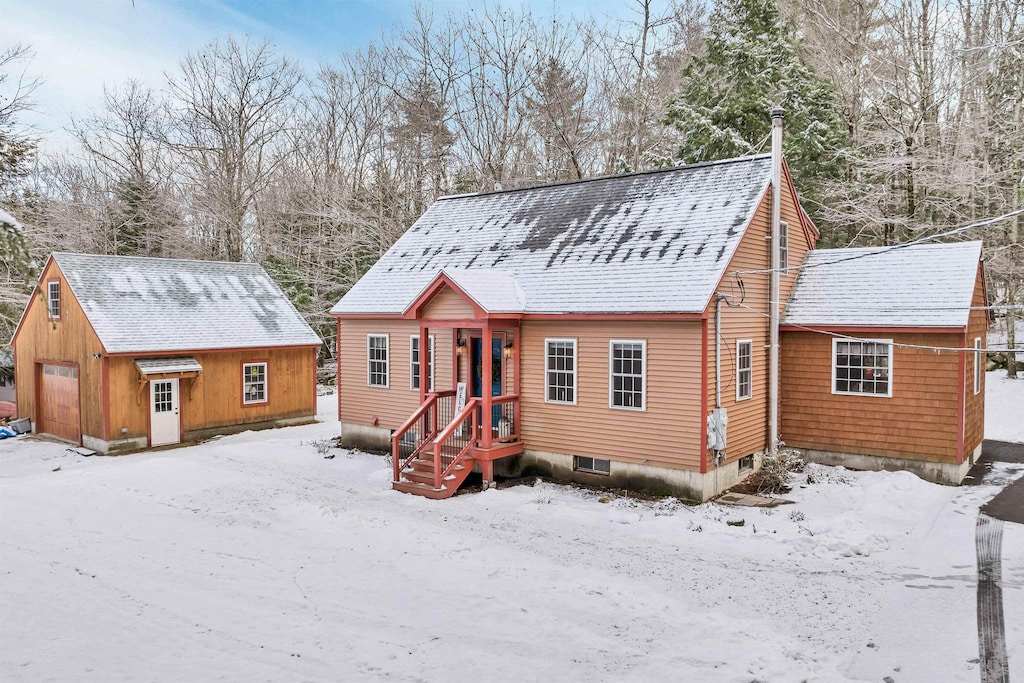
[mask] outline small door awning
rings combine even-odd
[[[155,358],[135,359],[134,362],[140,374],[144,376],[157,375],[170,375],[202,372],[203,368],[193,357],[177,357],[175,358]]]

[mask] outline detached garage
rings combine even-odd
[[[256,264],[55,253],[49,259],[13,337],[18,414],[32,418],[34,431],[107,453],[173,444],[223,433],[310,421],[316,413],[315,377],[316,352],[322,342],[264,270]]]

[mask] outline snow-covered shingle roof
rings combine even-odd
[[[673,169],[508,191],[443,198],[435,202],[332,310],[332,314],[401,313],[443,269],[471,294],[494,302],[477,301],[487,310],[502,310],[518,301],[524,313],[701,312],[705,308],[770,180],[770,156],[761,155]]]
[[[963,327],[967,324],[982,246],[980,241],[950,244],[922,244],[898,248],[887,247],[820,250],[810,252],[799,275],[782,319],[782,325],[832,326]]]
[[[55,253],[53,257],[108,353],[137,353],[312,345],[319,344],[320,340],[276,284],[258,264],[116,256]]]

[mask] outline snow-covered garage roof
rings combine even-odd
[[[322,342],[262,267],[257,264],[135,257],[55,253],[53,257],[108,353],[136,353],[316,345]]]
[[[514,190],[448,197],[437,200],[331,311],[336,314],[383,313],[401,314],[442,270],[465,285],[470,294],[492,299],[504,306],[516,303],[524,313],[703,312],[770,181],[770,155],[760,155],[678,168]],[[502,282],[489,289],[484,284],[491,273]]]
[[[950,244],[921,244],[905,247],[853,248],[810,251],[803,265],[781,322],[785,325],[826,326],[962,327],[967,325],[982,247],[981,241]]]

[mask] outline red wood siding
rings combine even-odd
[[[721,339],[722,403],[728,414],[726,462],[731,462],[747,455],[764,450],[767,446],[769,331],[768,307],[769,277],[767,273],[750,274],[736,271],[756,271],[770,268],[771,248],[770,232],[771,196],[769,191],[761,202],[726,271],[726,276],[716,293],[729,296],[729,302],[735,304],[742,302],[743,306],[722,305]],[[789,266],[797,266],[805,260],[808,250],[797,207],[789,191],[782,191],[781,218],[789,224]],[[752,396],[747,399],[736,401],[736,348],[738,340],[752,340]],[[707,362],[708,368],[708,409],[715,407],[715,335],[713,298],[708,311],[709,318]],[[780,276],[780,301],[787,301],[799,271],[793,270]],[[742,280],[744,293],[741,298],[737,278]]]
[[[524,446],[528,449],[585,456],[634,463],[695,470],[700,470],[704,429],[701,413],[701,322],[523,322],[520,350],[522,362],[522,422]],[[646,340],[646,409],[642,411],[618,409],[609,407],[609,341],[614,340]],[[545,342],[547,338],[577,339],[577,405],[545,403]]]
[[[985,353],[980,354],[981,380],[981,389],[978,394],[974,394],[974,368],[976,360],[974,352],[969,352],[967,357],[965,384],[965,440],[964,449],[966,458],[981,443],[984,437],[985,381]],[[965,346],[973,348],[975,339],[980,337],[982,347],[987,347],[988,312],[983,310],[972,310],[969,317],[967,337]],[[979,264],[972,302],[972,307],[976,309],[987,305],[984,292],[983,267]]]
[[[832,395],[832,339],[831,335],[809,332],[784,332],[782,346],[781,439],[790,446],[820,450],[956,463],[961,421],[959,405],[960,359],[958,352],[936,352],[928,349],[894,348],[891,373],[892,397],[844,395]],[[898,343],[959,348],[963,341],[963,334],[900,333],[891,336]]]
[[[339,326],[339,415],[342,422],[370,426],[377,420],[377,426],[395,430],[409,417],[419,404],[419,390],[411,390],[410,365],[410,335],[419,335],[420,321],[395,319],[367,320],[341,319]],[[367,334],[389,334],[389,386],[385,388],[367,386]],[[429,328],[427,333],[435,336],[435,388],[441,389],[453,387],[452,372],[453,352],[452,333],[450,328]]]

